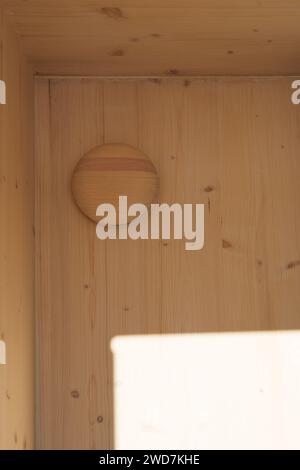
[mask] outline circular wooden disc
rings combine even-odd
[[[123,144],[106,144],[93,149],[83,156],[76,166],[72,176],[72,192],[77,205],[83,213],[93,221],[97,221],[100,219],[96,215],[96,210],[99,205],[103,203],[110,203],[114,206],[118,215],[119,196],[128,196],[128,206],[134,203],[140,203],[144,204],[148,207],[151,203],[155,201],[158,194],[158,188],[159,184],[158,177],[155,167],[146,155],[141,151],[129,145]]]

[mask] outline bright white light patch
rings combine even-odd
[[[6,104],[6,85],[4,81],[2,80],[0,80],[0,104]]]
[[[129,336],[117,337],[112,340],[112,348],[114,356],[114,428],[116,449],[300,449],[299,423],[300,419],[300,332],[269,332],[265,333],[223,333],[213,334]]]
[[[0,340],[0,364],[6,364],[6,347],[4,341]]]

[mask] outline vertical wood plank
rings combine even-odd
[[[41,210],[45,215],[45,219],[41,219],[38,213],[36,215],[41,231],[50,230],[44,237],[44,242],[49,237],[49,246],[42,248],[41,276],[45,283],[49,279],[49,285],[45,287],[47,299],[40,314],[46,323],[47,329],[42,325],[41,337],[51,335],[47,339],[49,346],[40,364],[40,372],[46,382],[47,398],[41,406],[41,421],[46,420],[45,425],[52,433],[40,443],[42,448],[104,448],[108,447],[110,419],[108,400],[107,368],[106,327],[106,280],[104,275],[105,263],[104,247],[96,243],[95,225],[83,216],[73,202],[70,189],[70,179],[74,166],[84,153],[95,145],[101,144],[103,139],[102,104],[102,83],[62,82],[51,81],[50,86],[50,152],[45,152],[42,147],[36,153],[41,165],[48,165],[42,179],[40,170],[36,185],[43,191],[41,198]],[[44,373],[49,361],[54,364],[48,374]],[[46,139],[41,136],[41,145],[45,144]],[[45,88],[45,84],[41,82],[38,87]],[[89,120],[81,119],[89,114]],[[40,102],[41,111],[45,106]],[[48,154],[48,162],[44,162]],[[48,186],[48,193],[44,192]]]
[[[299,106],[293,105],[290,100],[291,90],[290,79],[274,80],[271,87],[267,83],[261,82],[257,90],[257,99],[256,103],[257,115],[255,134],[257,145],[257,160],[260,164],[261,196],[261,216],[260,223],[261,237],[264,241],[265,261],[261,266],[263,272],[258,280],[260,285],[265,283],[265,293],[268,300],[268,309],[270,321],[268,327],[276,329],[291,329],[299,327],[300,281],[300,221],[299,216],[300,194],[299,178],[300,172],[299,146],[300,112]],[[262,317],[266,314],[266,309],[259,312]]]
[[[142,240],[135,241],[129,240],[109,240],[106,242],[107,256],[108,331],[108,336],[110,340],[117,335],[132,334],[143,332],[148,333],[159,327],[160,305],[159,306],[160,297],[159,293],[160,285],[159,281],[160,273],[156,271],[156,267],[160,268],[159,259],[159,243]],[[105,131],[105,142],[118,142],[127,143],[147,151],[140,138],[143,133],[144,125],[140,120],[138,85],[134,82],[104,82],[104,109]],[[113,364],[111,360],[110,371],[111,377],[110,381],[113,382]]]
[[[221,166],[220,170],[221,190],[220,194],[221,208],[221,247],[220,260],[221,282],[219,296],[222,315],[222,328],[234,330],[264,329],[269,323],[266,310],[263,314],[255,301],[255,297],[257,279],[256,274],[261,258],[255,250],[262,252],[264,248],[260,242],[261,238],[256,236],[260,221],[259,202],[262,187],[258,179],[257,167],[259,155],[256,150],[255,134],[255,107],[257,100],[257,91],[259,87],[247,80],[219,83],[218,92],[218,132]]]
[[[219,244],[220,223],[219,206],[219,198],[218,148],[215,136],[216,109],[215,84],[208,82],[179,80],[175,82],[167,81],[162,85],[161,108],[164,118],[164,131],[165,153],[161,168],[162,188],[161,198],[167,203],[205,203],[205,245],[203,250],[191,252],[185,250],[185,241],[170,240],[163,243],[163,263],[162,267],[163,285],[162,289],[163,301],[163,320],[165,332],[174,331],[182,332],[193,331],[206,331],[218,325],[218,307],[215,293],[218,288]]]
[[[34,189],[33,174],[33,73],[21,53],[19,40],[9,28],[6,17],[0,8],[0,79],[5,80],[7,91],[6,105],[0,105],[0,215],[1,219],[0,238],[0,339],[6,341],[7,353],[7,364],[0,367],[0,449],[16,449],[33,448],[34,444],[34,320],[34,263],[33,248],[34,244],[33,211]]]

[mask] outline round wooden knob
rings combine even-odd
[[[83,213],[93,221],[97,221],[100,219],[96,215],[96,210],[99,205],[103,203],[109,203],[113,205],[117,213],[119,202],[119,196],[128,196],[128,206],[134,203],[142,203],[148,207],[151,203],[155,201],[158,194],[158,176],[155,167],[146,155],[140,150],[129,145],[123,144],[106,144],[93,149],[83,156],[76,166],[72,176],[72,192],[77,205]]]

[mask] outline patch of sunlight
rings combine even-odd
[[[300,435],[299,431],[300,411],[300,331],[282,332],[193,334],[122,336],[113,338],[112,345],[114,360],[114,415],[115,449],[275,449],[300,448]]]

